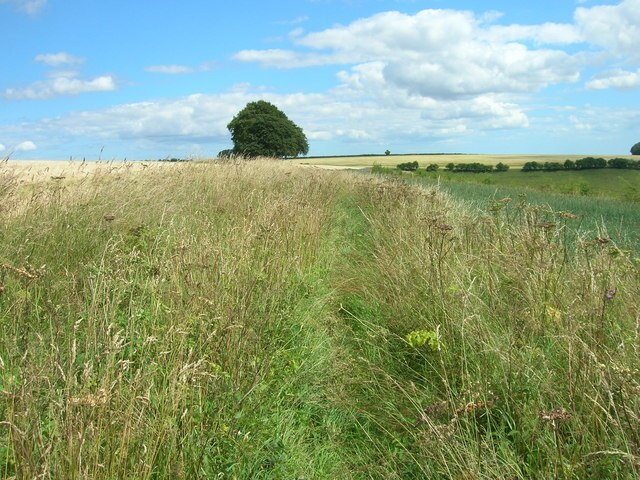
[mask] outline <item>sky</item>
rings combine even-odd
[[[388,149],[395,153],[470,153],[627,154],[640,135],[640,0],[487,0],[482,2],[467,0],[210,0],[0,0],[0,50],[3,66],[0,78],[0,156],[15,159],[113,159],[206,158],[232,146],[227,124],[248,102],[262,99],[273,103],[305,131],[310,144],[310,155],[381,153]]]

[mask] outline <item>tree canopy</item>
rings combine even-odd
[[[301,154],[306,155],[309,149],[307,139],[302,129],[289,119],[284,113],[271,103],[262,100],[248,103],[245,108],[238,113],[228,125],[234,145],[233,152],[238,155],[250,157],[264,156],[269,157],[293,157]]]
[[[639,142],[632,146],[630,151],[632,155],[640,155],[640,142]]]

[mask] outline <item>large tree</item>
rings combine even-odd
[[[238,155],[250,157],[264,156],[269,157],[293,157],[301,154],[306,155],[309,149],[307,139],[302,129],[289,119],[284,113],[271,103],[262,100],[248,103],[245,108],[238,113],[228,125],[234,145],[233,152]]]
[[[632,146],[630,151],[632,155],[640,155],[640,142],[639,142]]]

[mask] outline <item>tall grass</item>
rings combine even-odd
[[[588,237],[571,246],[565,233],[574,219],[558,214],[553,218],[527,203],[496,207],[486,215],[472,211],[442,192],[341,172],[317,172],[270,161],[135,171],[114,168],[73,182],[51,181],[20,189],[17,185],[0,190],[12,213],[2,212],[0,228],[0,476],[7,478],[632,478],[638,477],[640,296],[638,260],[603,238]]]

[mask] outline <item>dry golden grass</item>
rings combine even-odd
[[[116,173],[144,171],[148,169],[169,168],[178,168],[185,163],[179,162],[134,162],[112,161],[86,161],[30,160],[9,160],[0,163],[0,172],[6,175],[12,175],[20,183],[35,183],[52,180],[69,180],[104,173]]]
[[[479,163],[495,165],[501,162],[512,167],[518,167],[529,161],[546,162],[563,162],[567,159],[576,160],[590,155],[552,155],[520,154],[500,155],[482,154],[472,155],[468,154],[458,155],[445,154],[441,155],[401,155],[379,156],[343,157],[303,158],[292,160],[292,162],[303,165],[330,166],[335,168],[346,167],[370,167],[376,164],[384,166],[395,166],[400,163],[418,161],[420,167],[425,167],[430,164],[435,164],[443,166],[451,162],[456,163]],[[606,155],[602,157],[606,159],[615,157],[630,158],[632,156],[618,155]],[[602,155],[592,155],[598,157]]]

